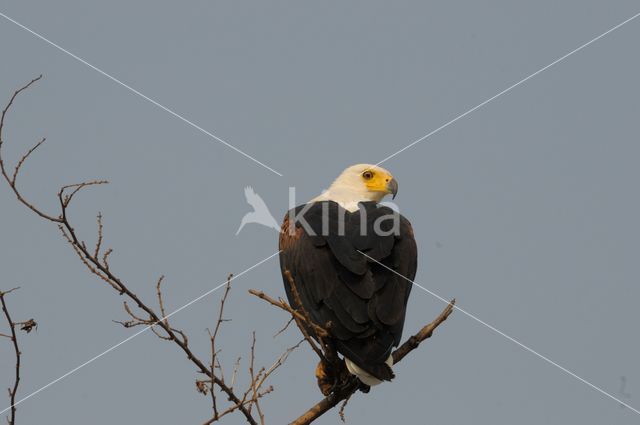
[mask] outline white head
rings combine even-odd
[[[398,184],[389,171],[375,165],[367,164],[359,164],[351,166],[344,170],[325,192],[311,201],[333,200],[338,203],[344,208],[350,211],[357,210],[359,202],[371,201],[380,202],[386,195],[391,194],[395,197],[398,189]]]

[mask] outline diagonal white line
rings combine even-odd
[[[454,304],[455,309],[498,334],[538,357],[548,363],[554,366],[600,393],[628,408],[634,412],[640,415],[640,410],[637,409],[624,402],[597,386],[568,369],[562,366],[505,333]],[[407,278],[395,270],[376,260],[363,252],[358,250],[364,256],[411,283],[438,299],[448,304],[449,301],[419,284]]]
[[[170,313],[153,324],[145,327],[118,343],[76,367],[26,396],[19,400],[13,405],[6,408],[0,412],[2,414],[32,397],[90,364],[112,351],[143,333],[161,321],[167,319],[177,313],[188,307],[214,292],[227,284],[226,279],[224,282],[213,288]],[[241,276],[269,260],[280,253],[280,250],[236,275],[234,275],[228,280],[233,280]]]
[[[418,139],[380,161],[375,165],[379,165],[432,136],[475,111],[527,81],[581,50],[635,19],[640,16],[639,12],[584,44],[564,55],[542,68],[503,90],[497,94],[477,105]]]
[[[66,54],[118,84],[147,101],[177,118],[194,128],[224,145],[279,176],[284,176],[279,172],[217,136],[196,124],[169,108],[163,105],[130,86],[108,73],[95,66],[38,33],[1,12],[0,16],[35,36],[55,48]]]

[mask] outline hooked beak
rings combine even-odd
[[[392,195],[392,199],[395,199],[396,195],[398,191],[398,183],[396,179],[392,178],[387,184],[386,188],[388,193]]]

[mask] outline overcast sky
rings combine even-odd
[[[379,161],[639,12],[638,1],[330,1],[320,2],[16,1],[0,0],[1,12],[279,172],[281,177],[0,16],[0,105],[22,84],[41,73],[45,78],[19,99],[7,121],[5,155],[10,164],[43,135],[49,140],[24,168],[20,186],[33,201],[55,214],[57,187],[86,179],[107,178],[111,184],[83,193],[71,212],[78,231],[86,241],[94,241],[96,212],[103,212],[107,245],[113,247],[112,268],[141,296],[153,303],[156,277],[165,274],[167,308],[173,310],[278,251],[276,231],[250,224],[235,236],[242,217],[249,209],[242,189],[251,184],[278,220],[288,208],[288,188],[294,186],[300,203],[320,193],[348,164]],[[382,164],[399,180],[398,206],[414,225],[419,251],[417,282],[446,299],[456,297],[460,307],[632,406],[640,408],[639,265],[640,94],[640,17]],[[391,423],[510,424],[636,424],[640,416],[458,311],[434,336],[396,368],[397,379],[351,399],[346,412],[349,424]],[[19,396],[29,394],[134,333],[112,322],[124,319],[120,297],[84,269],[55,227],[23,208],[4,184],[0,185],[0,288],[22,287],[8,298],[15,319],[36,318],[38,332],[21,335],[24,374]],[[19,405],[18,424],[201,424],[210,415],[210,401],[194,391],[195,370],[178,349],[146,332]],[[248,288],[259,288],[277,297],[284,294],[275,257],[234,281],[224,332],[222,359],[229,370],[237,356],[247,357],[252,329],[258,333],[258,363],[268,365],[299,337],[295,328],[273,339],[288,317],[247,294]],[[292,354],[288,364],[273,377],[274,392],[263,402],[268,424],[287,423],[320,399],[313,375],[316,359],[307,347]],[[207,328],[214,324],[220,291],[173,316],[174,324],[188,331],[193,349],[204,358],[208,354]],[[415,289],[410,299],[405,336],[432,320],[445,305],[430,294]],[[0,388],[12,383],[11,347],[0,340]],[[336,424],[338,412],[329,412],[317,424]],[[242,424],[241,416],[230,416],[224,423]]]

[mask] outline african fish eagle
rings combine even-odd
[[[303,307],[316,324],[324,327],[328,322],[331,343],[344,358],[348,371],[369,386],[393,379],[391,350],[400,344],[407,303],[417,266],[417,249],[411,225],[408,220],[392,209],[379,203],[387,194],[397,195],[398,183],[386,169],[370,164],[358,164],[346,168],[326,191],[312,200],[289,211],[282,224],[279,241],[280,261],[287,296],[291,305],[296,305],[285,274],[287,270],[292,274]]]

